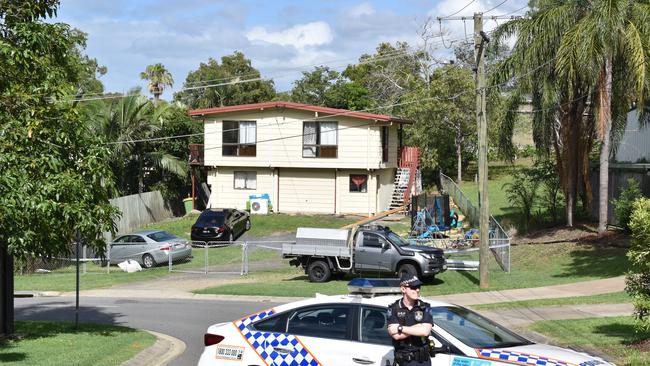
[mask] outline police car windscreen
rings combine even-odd
[[[518,346],[532,344],[529,341],[485,318],[467,309],[459,307],[448,306],[446,307],[432,307],[430,311],[433,317],[434,324],[440,327],[465,344],[473,348],[501,348]]]

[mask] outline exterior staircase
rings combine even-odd
[[[405,206],[409,204],[414,185],[418,171],[419,155],[418,149],[414,147],[403,147],[401,151],[394,183],[394,188],[389,209],[405,208]]]

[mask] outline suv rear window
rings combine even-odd
[[[204,211],[197,220],[196,224],[203,225],[209,225],[220,226],[224,224],[225,220],[225,212]]]

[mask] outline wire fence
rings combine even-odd
[[[24,259],[16,259],[14,265],[14,274],[21,275],[56,273],[76,272],[76,253],[71,252],[53,257],[47,257],[37,256]],[[110,273],[109,259],[100,257],[90,248],[83,246],[79,254],[80,274],[105,274]]]
[[[175,259],[169,258],[168,264],[169,272],[191,273],[202,274],[234,274],[245,275],[249,273],[251,269],[250,262],[261,263],[265,263],[269,266],[277,265],[279,261],[282,244],[293,242],[285,241],[192,241],[192,254],[191,258],[179,258]]]

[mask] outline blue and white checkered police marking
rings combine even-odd
[[[250,330],[248,326],[255,321],[263,319],[273,314],[274,310],[267,310],[235,322],[235,326],[237,327],[256,353],[270,366],[321,366],[295,336],[279,333],[255,331]],[[273,347],[282,346],[292,347],[295,351],[293,352],[279,354]]]
[[[516,352],[490,349],[481,349],[479,352],[479,357],[511,363],[523,365],[550,366],[577,366],[576,364],[540,356]]]

